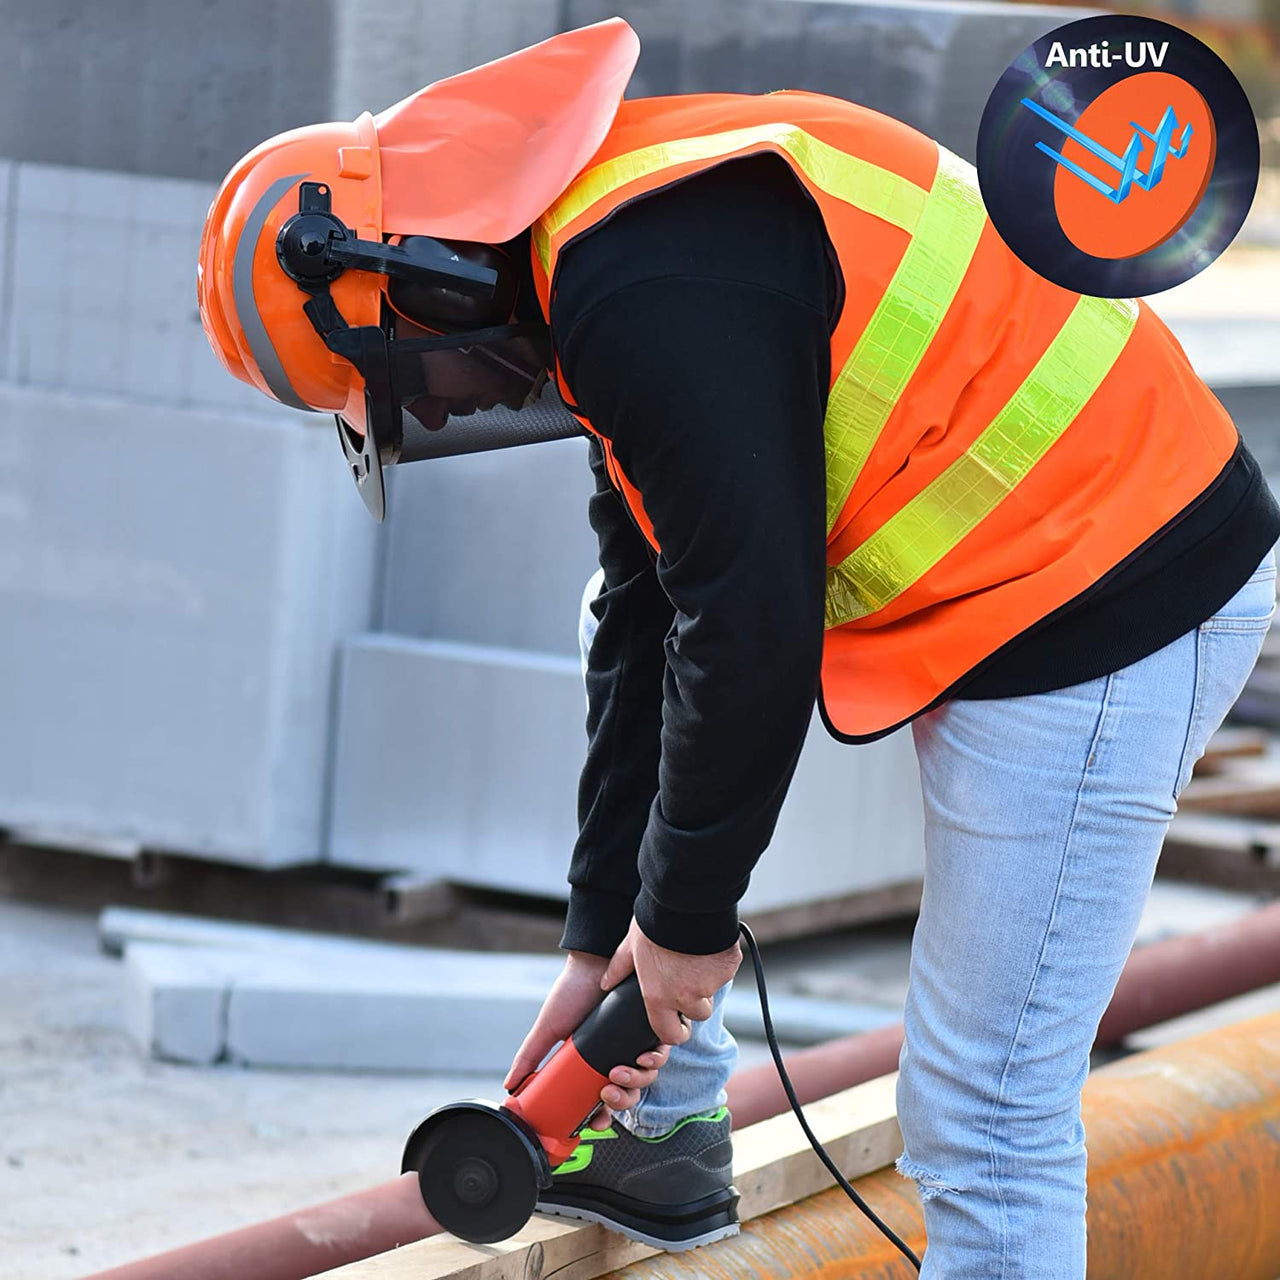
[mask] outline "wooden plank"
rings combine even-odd
[[[1177,815],[1170,826],[1159,861],[1158,873],[1163,877],[1250,891],[1280,891],[1280,823],[1225,814],[1185,812]]]
[[[1263,729],[1233,726],[1221,728],[1213,735],[1204,754],[1196,764],[1194,770],[1194,777],[1205,777],[1218,775],[1242,758],[1253,758],[1266,755],[1270,744],[1270,736]]]
[[[517,1236],[495,1245],[471,1245],[447,1235],[436,1236],[384,1254],[323,1273],[324,1280],[505,1280],[589,1280],[659,1252],[595,1225],[579,1225],[551,1218],[535,1217]],[[833,1184],[831,1178],[810,1147],[794,1117],[788,1112],[734,1134],[734,1181],[740,1193],[739,1215],[744,1222],[801,1200]],[[852,1179],[892,1164],[902,1149],[895,1108],[896,1075],[890,1074],[808,1105],[804,1111],[815,1133],[843,1173]]]
[[[1185,787],[1179,799],[1179,809],[1246,815],[1262,818],[1280,818],[1280,770],[1269,764],[1240,764],[1217,777],[1195,778]]]
[[[758,912],[749,912],[748,919],[759,942],[766,943],[808,936],[861,924],[916,915],[920,904],[923,881],[914,879],[890,885]]]

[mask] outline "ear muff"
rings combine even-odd
[[[387,299],[393,310],[420,327],[437,332],[449,332],[502,325],[513,315],[518,289],[518,275],[514,263],[495,246],[473,242],[437,240],[424,236],[407,236],[398,241],[399,247],[414,256],[429,246],[442,247],[457,261],[494,271],[498,279],[491,295],[483,297],[467,294],[442,283],[408,277],[390,277],[387,282]]]

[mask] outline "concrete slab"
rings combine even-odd
[[[405,1137],[428,1109],[461,1096],[501,1097],[502,1069],[487,1076],[243,1070],[228,1062],[194,1069],[141,1056],[122,1022],[122,963],[99,951],[94,915],[0,899],[0,1272],[6,1280],[68,1280],[378,1183],[396,1175]]]
[[[423,949],[403,944],[337,936],[311,931],[283,928],[124,907],[108,907],[98,915],[98,937],[103,950],[109,954],[122,955],[127,945],[137,942],[158,942],[166,944],[247,952],[260,951],[297,953],[319,950],[332,954],[348,949],[370,954],[409,955],[420,953]],[[469,957],[471,953],[458,952],[459,956]],[[440,950],[435,955],[451,954]]]
[[[505,1070],[562,965],[557,957],[452,952],[313,938],[273,949],[134,940],[126,943],[126,1025],[136,1044],[158,1059],[196,1063],[224,1060],[247,1066],[389,1071],[499,1072]]]
[[[235,983],[228,996],[227,1053],[231,1060],[247,1066],[401,1071],[498,1072],[505,1070],[536,1017],[550,984],[532,973],[512,972],[499,982],[483,972],[390,971],[376,965],[363,971],[264,972]]]
[[[207,1064],[224,1058],[249,1066],[355,1069],[458,1071],[503,1067],[532,1023],[561,967],[560,958],[419,948],[122,908],[109,908],[99,918],[99,936],[105,951],[127,955],[126,1021],[138,1046],[158,1059]],[[782,1040],[808,1045],[890,1024],[901,1016],[892,1003],[816,998],[775,988],[770,1005],[776,1031]],[[727,1000],[725,1021],[736,1037],[761,1038],[763,1024],[753,976],[744,970]]]
[[[7,673],[0,738],[0,826],[80,833],[92,840],[130,840],[149,847],[260,865],[322,861],[334,652],[337,640],[370,624],[377,529],[356,499],[331,435],[298,414],[246,416],[0,384],[0,449],[9,463],[0,479],[0,664]]]
[[[336,863],[549,897],[565,897],[569,854],[576,838],[576,791],[585,748],[583,692],[579,658],[371,633],[344,643],[339,683],[330,857]],[[918,775],[910,734],[898,733],[852,752],[814,723],[769,849],[757,867],[742,907],[748,913],[813,903],[916,879],[923,863],[923,822]]]
[[[829,1000],[776,992],[770,994],[770,1010],[775,1032],[780,1041],[809,1045],[864,1032],[899,1022],[901,1018],[901,1009],[867,1002],[853,1003],[837,999]],[[764,1039],[763,1020],[753,978],[746,964],[725,1002],[725,1024],[735,1037]]]
[[[9,207],[5,244],[8,267],[0,297],[5,309],[3,360],[5,376],[13,382],[112,394],[180,406],[204,405],[261,414],[272,408],[257,391],[228,376],[213,355],[199,321],[193,275],[205,213],[214,192],[213,184],[41,164],[12,164],[4,178]],[[50,242],[61,246],[55,255],[46,251]]]
[[[192,955],[183,950],[155,943],[132,943],[125,955],[124,1023],[127,1031],[144,1054],[156,1060],[207,1066],[224,1058],[226,1041],[226,1004],[232,978],[227,965],[216,957]]]
[[[1185,882],[1156,879],[1145,905],[1135,942],[1139,947],[1158,940],[1208,930],[1241,918],[1262,905],[1262,896],[1234,890]]]

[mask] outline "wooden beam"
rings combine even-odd
[[[595,1225],[580,1225],[552,1218],[535,1217],[515,1238],[493,1245],[469,1245],[449,1235],[437,1236],[324,1273],[324,1280],[547,1280],[589,1280],[659,1252]],[[744,1222],[807,1197],[833,1184],[790,1112],[734,1133],[734,1181],[740,1193],[739,1214]],[[895,1106],[896,1074],[862,1084],[806,1106],[805,1114],[813,1130],[841,1171],[851,1179],[889,1165],[902,1151]]]
[[[1217,776],[1194,778],[1184,789],[1179,799],[1179,809],[1241,815],[1273,819],[1280,818],[1280,771],[1273,762],[1242,763]]]
[[[1280,823],[1225,814],[1182,812],[1175,817],[1166,836],[1157,870],[1162,877],[1257,892],[1280,892]]]
[[[1203,756],[1195,765],[1194,775],[1200,777],[1218,775],[1241,759],[1254,758],[1265,756],[1270,745],[1270,736],[1264,729],[1232,726],[1219,728],[1211,738]]]

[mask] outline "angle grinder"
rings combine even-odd
[[[537,1070],[525,1077],[500,1106],[477,1098],[435,1108],[410,1135],[403,1156],[401,1173],[416,1172],[425,1206],[444,1229],[471,1243],[494,1243],[518,1233],[534,1212],[539,1192],[551,1186],[551,1170],[569,1157],[578,1144],[578,1132],[601,1104],[600,1095],[614,1066],[631,1063],[660,1043],[649,1022],[637,977],[633,974],[607,994],[572,1035]]]

